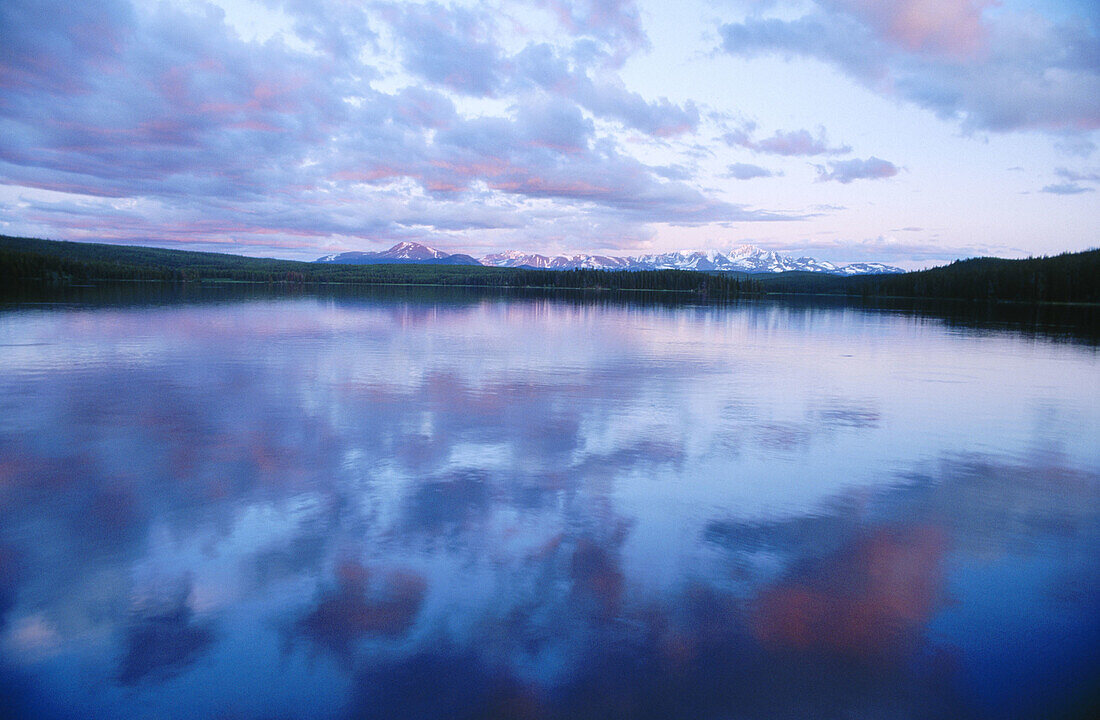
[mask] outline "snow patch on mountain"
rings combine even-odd
[[[793,257],[762,249],[752,245],[741,245],[726,251],[678,251],[637,256],[619,256],[580,254],[549,256],[512,250],[490,254],[478,259],[462,254],[451,254],[414,242],[401,242],[383,252],[350,252],[326,255],[315,262],[366,264],[386,263],[477,264],[496,267],[521,267],[562,270],[575,269],[630,270],[676,269],[704,271],[734,271],[754,273],[809,272],[843,275],[884,274],[905,272],[900,268],[876,262],[855,263],[840,265],[808,257]]]
[[[501,267],[523,267],[557,269],[573,269],[580,268],[637,270],[660,269],[677,269],[707,271],[736,271],[752,273],[811,272],[847,275],[896,273],[905,271],[899,268],[880,263],[855,263],[842,266],[808,257],[795,258],[749,245],[740,245],[726,252],[713,250],[705,251],[682,251],[636,256],[570,255],[548,256],[512,251],[487,255],[479,259],[483,265]]]

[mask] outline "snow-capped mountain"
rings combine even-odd
[[[846,275],[875,274],[887,274],[901,272],[905,271],[895,267],[876,262],[869,262],[867,263],[851,263],[838,269],[838,273]]]
[[[874,262],[838,265],[808,257],[795,258],[749,245],[742,245],[727,251],[683,251],[635,256],[617,256],[581,254],[551,256],[513,251],[490,254],[479,259],[463,254],[450,254],[414,242],[402,242],[383,252],[348,252],[324,256],[315,262],[361,264],[406,263],[480,265],[499,267],[524,267],[540,269],[592,269],[625,270],[678,269],[707,271],[736,271],[752,273],[811,272],[844,275],[883,274],[905,272],[900,268]]]
[[[597,255],[564,255],[549,257],[537,254],[525,253],[516,251],[486,255],[479,260],[484,265],[499,267],[527,267],[541,269],[575,269],[579,268],[594,269],[642,269],[635,266],[634,258]]]
[[[641,270],[652,269],[685,269],[705,271],[736,271],[754,273],[773,273],[797,271],[847,275],[901,273],[903,269],[879,263],[855,263],[842,266],[808,257],[795,258],[749,245],[741,245],[727,252],[715,251],[683,251],[637,256],[566,255],[548,256],[512,251],[488,255],[481,258],[481,264],[500,267],[526,267],[556,269],[584,268]]]
[[[400,242],[387,250],[380,252],[347,252],[328,255],[318,259],[314,262],[325,263],[352,264],[438,264],[461,265],[481,265],[479,261],[465,254],[450,254],[415,242]]]

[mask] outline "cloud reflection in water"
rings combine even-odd
[[[1097,601],[1084,588],[1095,586],[1100,535],[1099,457],[1078,432],[1097,427],[1096,357],[1076,346],[1029,343],[1008,335],[969,336],[922,320],[836,309],[591,306],[549,302],[351,302],[305,298],[235,304],[0,315],[0,327],[17,342],[0,353],[0,520],[0,684],[18,690],[36,715],[51,713],[33,698],[51,690],[73,697],[68,668],[81,662],[114,669],[89,671],[87,716],[154,716],[171,697],[187,696],[187,713],[210,714],[229,699],[242,716],[271,715],[264,696],[290,716],[644,717],[973,716],[1000,714],[1029,664],[985,636],[1021,623],[1049,640],[1043,663],[1056,671],[1022,698],[1021,713],[1062,703],[1054,681],[1082,684],[1097,668]],[[15,630],[47,626],[56,638],[49,653],[32,655]],[[951,385],[934,381],[946,374],[970,379]]]

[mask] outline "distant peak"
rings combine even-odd
[[[809,257],[796,258],[749,244],[743,244],[727,250],[675,250],[651,255],[627,256],[576,254],[545,256],[513,250],[490,254],[479,259],[484,265],[512,267],[520,266],[543,267],[558,269],[583,268],[626,269],[634,270],[653,269],[678,269],[732,271],[773,273],[797,271],[836,274],[857,274],[901,272],[901,269],[879,263],[856,263],[842,266]]]
[[[403,241],[396,244],[389,249],[381,253],[380,256],[398,259],[422,259],[446,257],[450,254],[416,242],[408,241]]]

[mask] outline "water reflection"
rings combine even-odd
[[[1089,346],[1029,342],[1018,334],[964,331],[900,314],[778,305],[711,307],[489,299],[461,294],[457,303],[435,297],[346,299],[305,295],[234,302],[9,311],[0,315],[0,685],[13,717],[840,717],[1019,717],[1077,710],[1100,667],[1100,479],[1098,359]]]
[[[165,679],[181,672],[204,652],[209,650],[214,640],[214,634],[209,623],[197,623],[194,618],[194,611],[189,603],[190,585],[185,584],[167,598],[144,598],[141,605],[132,610],[123,630],[124,655],[120,661],[117,680],[124,685],[133,685],[146,680],[153,681]]]

